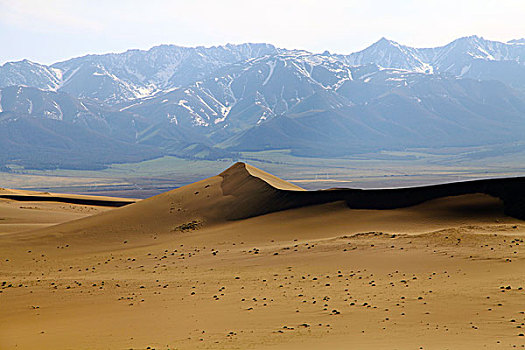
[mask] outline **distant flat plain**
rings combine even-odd
[[[356,155],[345,158],[316,158],[298,157],[291,155],[289,150],[277,150],[242,153],[240,158],[211,161],[207,160],[191,160],[168,156],[138,163],[111,164],[107,169],[97,171],[85,170],[34,170],[15,167],[12,173],[0,172],[0,187],[67,193],[115,196],[133,198],[145,198],[195,182],[221,172],[237,160],[244,161],[266,170],[277,176],[309,190],[335,187],[374,188],[415,186],[491,177],[525,176],[525,151],[512,152],[495,155],[488,146],[484,148],[453,149],[437,150],[424,149]]]

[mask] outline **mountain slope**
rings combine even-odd
[[[154,47],[149,50],[130,50],[123,53],[98,55],[89,55],[56,63],[49,67],[33,63],[26,60],[18,62],[4,64],[0,69],[0,87],[15,85],[26,85],[43,89],[65,91],[78,98],[94,98],[101,101],[117,102],[147,96],[159,91],[190,84],[219,68],[236,62],[278,53],[278,49],[268,44],[251,44],[229,45],[206,48],[202,47],[190,48],[171,45],[163,45]]]
[[[20,85],[30,86],[45,90],[55,90],[59,87],[61,80],[61,71],[53,68],[26,60],[15,62],[8,62],[1,66],[0,67],[0,88],[9,86]]]
[[[91,102],[82,102],[66,94],[18,86],[11,86],[0,90],[0,160],[0,164],[15,164],[30,168],[64,168],[97,169],[104,168],[106,164],[117,162],[135,162],[160,156],[160,151],[150,147],[136,144],[135,139],[136,130],[144,125],[139,117],[132,117],[124,113],[113,112]]]
[[[518,41],[510,41],[506,43],[492,41],[476,36],[470,36],[457,39],[442,47],[420,49],[404,46],[390,40],[383,38],[369,47],[359,52],[344,56],[340,58],[352,65],[364,65],[372,63],[385,68],[396,68],[415,72],[436,73],[444,73],[459,77],[465,77],[484,80],[500,80],[516,88],[525,89],[525,84],[523,79],[525,70],[525,46]]]
[[[192,159],[238,158],[238,152],[271,149],[291,149],[293,154],[320,157],[346,156],[358,153],[410,148],[473,147],[498,144],[505,149],[521,139],[525,128],[525,45],[519,40],[503,43],[472,36],[458,39],[442,47],[430,48],[412,48],[383,38],[364,50],[348,55],[280,49],[268,44],[248,44],[189,48],[163,44],[148,50],[130,50],[122,53],[84,56],[46,66],[26,61],[7,63],[0,67],[0,110],[2,121],[10,131],[2,142],[8,151],[0,152],[0,170],[7,164],[31,166],[30,148],[36,146],[46,151],[46,162],[54,152],[53,166],[102,167],[111,162],[140,160],[163,155],[172,155]],[[89,146],[86,142],[90,137],[104,146],[114,142],[120,156],[110,157],[101,150],[108,147]],[[20,138],[25,133],[31,137]]]
[[[525,130],[525,98],[500,82],[476,81],[467,79],[431,78],[423,74],[378,70],[373,74],[366,76],[367,83],[360,79],[345,82],[337,91],[338,95],[359,104],[306,109],[295,113],[289,113],[247,130],[222,143],[221,146],[231,150],[292,149],[293,154],[307,156],[340,156],[389,149],[401,149],[415,147],[469,146],[520,140]],[[356,90],[360,95],[354,100]]]
[[[233,134],[288,112],[301,103],[318,93],[332,91],[352,77],[347,66],[331,58],[299,52],[291,54],[281,54],[237,63],[218,70],[206,79],[190,86],[136,101],[122,109],[152,119],[165,130],[172,128],[187,130],[190,135],[196,131],[208,135],[210,143],[220,142]],[[318,107],[326,107],[319,101],[315,101],[321,103]],[[310,103],[308,108],[315,104]]]
[[[373,63],[386,68],[395,68],[418,72],[431,73],[433,72],[433,67],[429,63],[425,61],[418,49],[405,46],[383,37],[378,41],[367,48],[361,51],[342,57],[345,62],[351,65],[364,65]]]

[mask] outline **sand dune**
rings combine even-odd
[[[238,219],[251,217],[297,206],[288,199],[286,193],[302,189],[255,168],[239,162],[219,175],[198,182],[121,208],[94,216],[50,228],[46,230],[27,234],[26,237],[34,236],[37,240],[48,235],[58,236],[65,235],[71,238],[72,234],[84,239],[91,239],[95,237],[100,240],[121,242],[123,237],[132,237],[137,234],[176,232],[183,230],[207,227],[220,223]],[[185,225],[194,226],[190,228],[185,229]]]
[[[25,202],[49,202],[68,203],[73,204],[94,206],[111,207],[119,207],[131,204],[136,202],[139,200],[133,199],[98,196],[80,195],[43,192],[20,190],[14,190],[2,188],[0,190],[0,199],[4,199]]]
[[[381,191],[343,190],[307,191],[248,165],[239,162],[217,176],[117,209],[48,202],[34,202],[45,209],[20,209],[21,203],[0,199],[0,217],[15,217],[9,210],[42,212],[46,215],[20,216],[12,224],[24,227],[0,234],[0,348],[79,349],[149,348],[166,349],[491,349],[525,347],[525,332],[523,239],[525,235],[522,206],[524,185],[522,179],[485,180],[428,187]],[[54,225],[27,231],[32,220],[37,224]]]
[[[484,180],[425,187],[390,190],[371,190],[337,189],[322,191],[306,191],[294,185],[244,163],[237,163],[219,175],[162,194],[119,209],[81,220],[54,227],[44,232],[40,231],[35,234],[39,238],[48,233],[55,235],[77,233],[83,237],[100,236],[99,229],[112,233],[102,235],[101,239],[120,239],[125,234],[156,232],[172,232],[179,231],[187,225],[197,228],[209,227],[221,223],[253,217],[278,211],[343,201],[349,208],[360,209],[394,209],[422,203],[432,199],[469,194],[486,194],[494,198],[500,198],[502,208],[507,212],[514,212],[518,218],[523,216],[522,204],[524,196],[525,180],[520,178],[510,179]],[[457,207],[455,211],[463,210]]]
[[[30,231],[81,218],[105,211],[113,207],[117,207],[127,204],[133,203],[137,200],[131,200],[119,198],[88,196],[48,193],[0,188],[0,235],[18,232]]]

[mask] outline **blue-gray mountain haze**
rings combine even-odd
[[[238,152],[289,148],[294,155],[317,157],[338,157],[385,150],[403,150],[409,148],[473,147],[484,145],[501,145],[501,149],[507,149],[523,140],[525,133],[525,40],[519,39],[503,43],[472,36],[458,39],[443,47],[431,48],[411,48],[383,38],[364,50],[348,55],[281,49],[269,44],[249,44],[191,48],[168,45],[157,46],[147,51],[131,50],[119,54],[89,55],[46,66],[25,60],[3,64],[0,71],[0,168],[13,164],[31,168],[102,168],[113,162],[133,162],[168,155],[190,158],[214,159],[237,156]]]

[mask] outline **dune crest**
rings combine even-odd
[[[221,175],[226,174],[233,172],[238,169],[241,170],[245,170],[248,174],[252,176],[260,179],[264,181],[273,187],[282,190],[286,190],[305,191],[305,189],[279,178],[273,175],[255,167],[248,164],[241,162],[236,163],[221,174]]]
[[[118,209],[33,232],[31,236],[47,236],[78,235],[84,237],[97,237],[106,241],[118,241],[130,235],[151,232],[175,232],[185,227],[192,227],[196,229],[224,222],[257,216],[297,206],[295,199],[289,194],[305,190],[258,169],[242,163],[237,163],[218,175],[161,194]]]
[[[345,203],[349,209],[385,210],[409,207],[440,198],[476,194],[483,194],[500,199],[505,213],[518,218],[525,217],[524,204],[525,178],[515,178],[480,180],[431,186],[382,190],[340,189],[334,190],[306,191],[301,188],[247,164],[238,162],[218,175],[117,209],[33,232],[32,237],[72,235],[102,239],[106,241],[118,241],[131,235],[148,233],[152,231],[162,233],[197,229],[286,210],[338,202]]]

